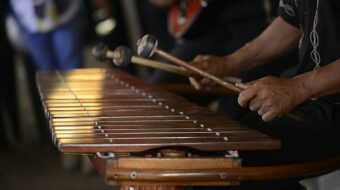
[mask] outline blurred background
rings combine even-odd
[[[197,25],[195,29],[182,37],[174,37],[168,33],[168,1],[154,0],[48,0],[44,1],[28,0],[1,0],[0,37],[0,53],[1,57],[0,70],[1,74],[0,107],[1,111],[0,122],[0,181],[1,189],[21,190],[88,189],[113,189],[104,183],[104,179],[98,176],[86,156],[61,155],[51,142],[47,124],[43,114],[37,90],[35,84],[35,71],[40,70],[66,70],[81,67],[111,67],[110,63],[101,63],[96,61],[91,54],[92,47],[99,42],[107,44],[111,49],[123,44],[135,51],[135,44],[138,38],[147,33],[157,36],[160,42],[161,48],[189,61],[197,54],[208,53],[219,55],[225,55],[240,47],[260,33],[276,14],[278,1],[252,0],[218,1],[224,3],[225,8],[216,16],[217,11],[207,11],[208,18],[215,22],[204,18],[198,22],[206,24]],[[153,73],[153,69],[131,66],[124,69],[153,83],[162,82],[173,79],[163,73]],[[57,16],[62,25],[53,21]],[[26,6],[31,7],[35,7],[30,11]],[[207,49],[215,52],[206,52]],[[226,33],[230,38],[226,39]]]

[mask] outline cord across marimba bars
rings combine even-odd
[[[127,74],[122,71],[102,69],[79,69],[66,72],[40,72],[37,76],[38,85],[42,98],[45,111],[50,123],[50,127],[54,142],[60,151],[67,153],[81,153],[88,154],[100,152],[125,153],[140,152],[163,147],[184,147],[204,151],[253,150],[261,150],[276,149],[280,147],[280,142],[261,133],[232,121],[209,110],[191,103],[180,97],[151,86],[137,78]]]

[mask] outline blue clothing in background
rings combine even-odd
[[[38,70],[67,70],[75,68],[81,67],[83,61],[82,56],[82,48],[78,26],[75,20],[73,22],[66,25],[60,27],[49,32],[37,33],[32,33],[22,28],[22,33],[26,46],[34,60],[36,66]]]
[[[82,65],[82,45],[80,37],[79,18],[80,4],[79,0],[68,1],[64,0],[11,0],[11,10],[18,24],[25,46],[32,57],[38,70],[67,70],[77,68]]]

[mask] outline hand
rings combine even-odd
[[[223,57],[219,57],[210,55],[199,55],[191,62],[193,66],[201,70],[209,73],[216,76],[217,77],[222,77],[227,76],[231,73],[233,73],[232,64],[229,57],[227,56]],[[194,77],[189,77],[189,80],[193,86],[197,89],[201,89],[201,86],[210,86],[215,84],[211,82],[211,81],[205,78],[203,78],[199,76],[192,76]]]
[[[249,83],[241,84],[243,83],[235,84],[239,87],[245,89],[239,95],[238,101],[241,107],[247,107],[249,104],[249,109],[253,111],[257,111],[260,116],[262,116],[262,121],[270,121],[276,117],[280,117],[284,114],[288,113],[291,109],[305,100],[304,95],[300,93],[303,88],[302,83],[296,78],[288,79],[276,77],[266,77]]]

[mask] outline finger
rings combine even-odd
[[[210,56],[201,56],[201,59],[205,61],[209,60],[210,58]]]
[[[199,62],[203,60],[202,57],[204,56],[201,55],[199,55],[195,57],[193,61],[194,62]]]
[[[261,106],[262,106],[262,102],[260,98],[259,99],[257,95],[256,97],[251,100],[250,100],[249,104],[249,108],[251,111],[255,111],[260,110]]]
[[[236,83],[235,86],[241,88],[241,89],[245,89],[249,88],[249,85],[248,85],[244,83]]]
[[[252,87],[249,88],[245,90],[240,93],[238,98],[238,102],[241,107],[247,107],[248,103],[251,99],[255,98],[256,94],[258,93],[258,89],[256,88],[250,88]]]
[[[250,88],[255,82],[254,80],[253,82],[241,83],[236,83],[235,85],[240,88],[245,90],[246,89]]]
[[[273,111],[273,108],[266,102],[265,102],[260,109],[262,113],[262,120],[266,122],[268,122],[275,118],[276,116],[277,118],[277,114],[274,113],[276,113],[274,109]]]
[[[191,77],[189,77],[189,80],[191,84],[196,90],[200,90],[201,89],[201,85],[200,84],[195,78]]]
[[[275,112],[269,111],[264,113],[263,112],[262,119],[263,121],[268,122],[272,120],[276,117],[278,116],[274,113]]]
[[[269,112],[272,111],[272,108],[264,103],[263,103],[260,109],[262,112],[263,113]]]

